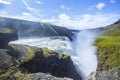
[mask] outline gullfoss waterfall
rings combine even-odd
[[[20,44],[34,46],[42,48],[45,47],[51,50],[53,50],[59,53],[62,53],[70,55],[75,66],[78,72],[83,78],[84,80],[91,72],[96,71],[97,65],[97,58],[95,52],[96,54],[96,49],[93,45],[93,44],[95,37],[95,33],[92,32],[88,30],[82,30],[84,31],[80,31],[77,35],[77,36],[73,42],[72,42],[66,37],[57,37],[59,36],[53,37],[49,37],[33,38],[20,38],[20,39],[16,41],[10,42],[10,44]]]

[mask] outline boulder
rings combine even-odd
[[[46,48],[42,48],[32,47],[25,45],[27,46],[23,45],[19,45],[11,44],[10,45],[14,50],[16,54],[18,54],[16,58],[16,62],[21,66],[19,66],[21,71],[24,73],[39,73],[37,72],[50,73],[52,75],[59,77],[66,77],[71,78],[75,80],[81,80],[81,78],[79,74],[77,72],[70,57],[70,56],[63,54],[59,54],[53,51]]]
[[[59,54],[53,51],[46,48],[41,48],[33,47],[22,45],[9,44],[9,48],[8,46],[7,49],[0,49],[0,80],[17,80],[15,79],[22,80],[40,80],[44,79],[48,80],[52,79],[53,80],[73,80],[71,79],[77,80],[81,80],[81,77],[77,72],[70,57],[70,56],[63,54]]]
[[[120,68],[115,68],[117,69],[112,69],[108,71],[100,71],[94,72],[90,74],[87,80],[120,80]]]

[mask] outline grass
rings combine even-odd
[[[109,28],[106,30],[102,31],[102,34],[98,37],[97,38],[95,42],[95,46],[96,45],[98,49],[97,48],[98,54],[98,60],[102,60],[104,62],[102,64],[98,64],[98,70],[102,70],[103,66],[109,69],[114,69],[112,68],[120,67],[120,30],[118,26],[118,24],[116,28],[116,26],[114,27]]]

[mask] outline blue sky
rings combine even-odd
[[[56,25],[65,26],[69,28],[79,29],[83,29],[99,27],[107,25],[112,23],[119,19],[120,19],[120,0],[0,0],[0,16],[16,18],[28,20],[42,22],[46,22],[51,23]]]

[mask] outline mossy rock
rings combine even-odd
[[[26,62],[33,58],[35,54],[34,55],[35,51],[34,48],[26,45],[25,47],[25,45],[21,45],[9,44],[10,48],[11,46],[12,48],[16,53],[17,54],[18,54],[17,60],[21,62]]]
[[[46,48],[42,48],[43,53],[45,57],[48,57],[52,55],[56,55],[57,53],[52,50],[50,50]]]
[[[47,57],[48,57],[52,56],[57,55],[59,59],[66,59],[71,57],[66,54],[60,53],[58,53],[52,50],[50,50],[46,48],[42,48],[44,56]]]
[[[0,28],[0,33],[9,33],[7,34],[11,33],[14,33],[15,31],[9,28]]]
[[[60,53],[59,53],[58,57],[59,55],[59,59],[65,59],[70,58],[70,56],[66,54]]]

